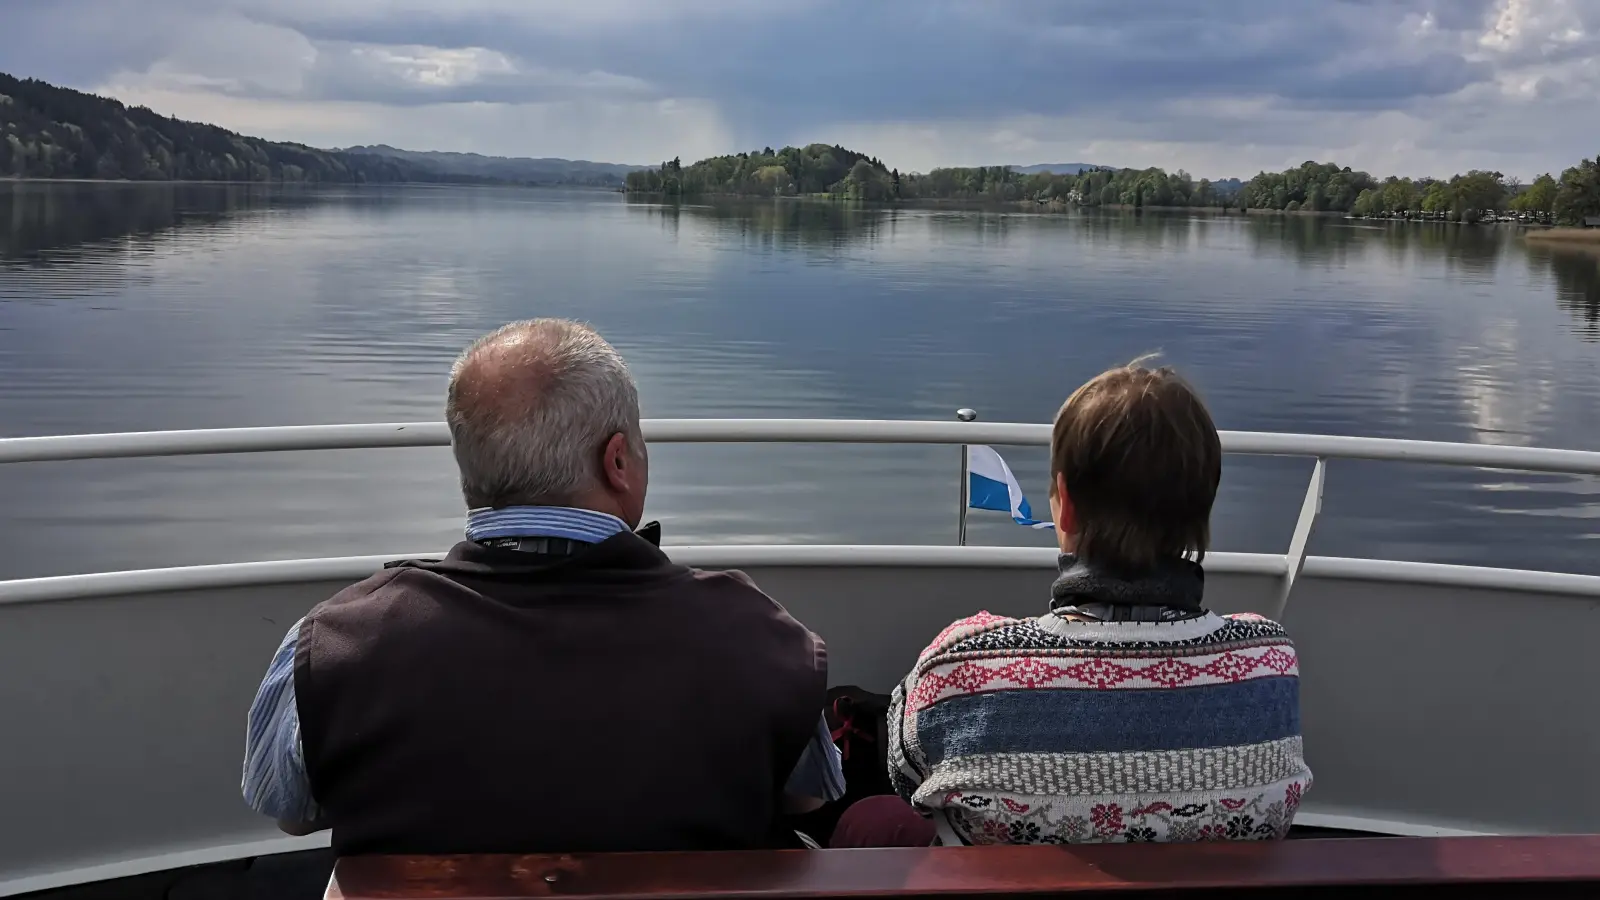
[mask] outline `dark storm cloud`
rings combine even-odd
[[[1449,94],[1488,76],[1488,67],[1465,60],[1445,27],[1440,49],[1420,46],[1401,33],[1407,22],[1429,14],[1460,29],[1482,29],[1490,0],[1383,2],[1253,0],[1039,3],[944,0],[863,4],[852,0],[827,0],[719,21],[708,17],[668,17],[631,26],[626,17],[596,29],[555,29],[536,18],[493,9],[471,19],[440,10],[408,17],[356,18],[260,14],[317,40],[491,48],[532,64],[576,71],[598,70],[637,77],[667,95],[709,97],[735,112],[741,121],[823,121],[1066,113],[1200,97],[1269,94],[1286,101],[1363,109],[1399,107],[1423,98]],[[317,85],[328,96],[359,90],[357,79],[328,79]],[[504,100],[512,85],[483,83],[477,99]],[[416,91],[412,98],[431,103],[429,92]]]
[[[899,0],[877,3],[842,0],[768,6],[756,14],[718,15],[715,6],[679,15],[648,15],[615,3],[616,15],[572,25],[543,7],[502,3],[399,6],[330,0],[324,4],[178,0],[10,0],[0,54],[9,68],[78,83],[94,83],[118,68],[141,70],[163,55],[162,35],[175,21],[228,7],[253,20],[294,30],[322,48],[318,71],[302,86],[309,99],[365,99],[391,103],[544,99],[554,90],[580,94],[594,85],[492,76],[443,91],[420,85],[391,84],[338,49],[351,43],[489,48],[525,66],[582,73],[604,72],[641,79],[666,96],[704,96],[750,116],[864,120],[1028,113],[1053,114],[1190,97],[1267,93],[1285,100],[1396,106],[1457,90],[1488,75],[1484,66],[1463,60],[1456,47],[1407,47],[1401,30],[1407,21],[1431,13],[1441,33],[1482,29],[1492,10],[1490,0],[1247,0],[1041,3],[1018,0]]]
[[[1061,122],[1093,122],[1098,137],[1182,142],[1226,137],[1267,145],[1338,137],[1354,122],[1395,110],[1428,121],[1451,101],[1449,131],[1495,117],[1522,128],[1537,115],[1570,132],[1571,117],[1552,110],[1593,87],[1600,55],[1600,0],[781,0],[451,0],[1,0],[8,26],[0,30],[0,68],[87,88],[115,82],[159,90],[203,90],[234,98],[298,101],[360,101],[398,108],[449,103],[708,101],[742,144],[805,134],[831,140],[831,129],[848,124],[995,122],[1033,117]],[[1308,138],[1306,115],[1318,116],[1330,134]],[[1528,72],[1519,96],[1506,75]],[[1535,114],[1520,97],[1548,108]]]

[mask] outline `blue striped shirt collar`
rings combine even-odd
[[[612,515],[592,510],[551,506],[511,506],[502,508],[481,508],[468,511],[465,533],[468,540],[476,541],[512,537],[554,537],[597,544],[630,528],[622,520]]]

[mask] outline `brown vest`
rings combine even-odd
[[[398,562],[314,608],[301,626],[294,675],[304,755],[313,795],[331,825],[338,854],[397,853],[579,852],[755,848],[774,845],[778,797],[817,723],[827,690],[825,645],[740,572],[705,572],[674,564],[656,547],[633,533],[622,533],[569,557],[542,556],[462,542],[443,561]]]

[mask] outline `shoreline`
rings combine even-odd
[[[596,185],[569,183],[543,183],[500,181],[249,181],[227,180],[163,179],[148,180],[140,179],[57,178],[24,177],[0,175],[0,184],[76,184],[122,186],[152,185],[157,186],[186,186],[193,185],[261,188],[336,187],[402,187],[457,188],[467,187],[517,189],[540,188],[578,189],[608,192],[619,190],[611,185]]]
[[[1531,223],[1474,221],[1466,222],[1451,219],[1391,217],[1387,216],[1362,217],[1336,210],[1289,210],[1211,206],[1194,206],[1103,204],[1091,206],[1054,200],[1043,202],[1031,200],[986,200],[979,198],[919,198],[873,201],[857,200],[838,195],[816,194],[766,196],[745,194],[715,193],[673,197],[664,193],[618,190],[624,198],[636,198],[654,203],[678,203],[688,205],[701,205],[722,201],[822,202],[857,205],[883,209],[952,209],[999,212],[1028,212],[1040,214],[1060,214],[1068,212],[1175,213],[1212,217],[1270,217],[1365,221],[1375,223],[1446,225],[1500,226],[1527,229],[1582,232],[1586,229],[1575,227],[1551,227]],[[1600,229],[1587,229],[1599,236]]]
[[[863,200],[828,194],[755,195],[748,194],[714,193],[673,197],[664,193],[620,190],[621,196],[644,199],[654,202],[676,202],[695,205],[718,201],[828,202],[886,208],[954,208],[974,210],[1011,210],[1044,213],[1060,213],[1072,210],[1134,212],[1141,210],[1155,212],[1181,212],[1195,214],[1236,215],[1245,213],[1237,207],[1226,208],[1215,206],[1159,206],[1149,205],[1139,208],[1124,204],[1089,206],[1058,201],[998,200],[979,198],[908,198],[881,200]],[[1302,213],[1277,210],[1248,210],[1255,214],[1335,216],[1344,214],[1323,212]]]
[[[1559,226],[1531,231],[1523,236],[1524,240],[1539,243],[1600,247],[1600,228],[1575,226]]]
[[[245,188],[385,188],[390,187],[453,188],[466,187],[520,189],[577,189],[618,194],[625,198],[640,198],[660,202],[670,200],[691,204],[722,200],[747,201],[818,201],[873,206],[883,208],[954,208],[974,210],[1006,210],[1047,214],[1081,211],[1182,213],[1205,216],[1268,216],[1341,219],[1363,218],[1341,211],[1288,210],[1210,206],[1185,206],[1106,204],[1091,206],[1055,200],[1041,202],[1034,200],[987,200],[980,198],[921,198],[869,201],[828,194],[816,194],[767,196],[719,193],[672,198],[662,193],[634,191],[608,185],[566,184],[540,184],[521,182],[481,182],[417,181],[374,182],[346,181],[240,181],[236,180],[53,178],[0,175],[0,184],[73,184],[130,186],[141,185],[170,186],[229,186]],[[1521,237],[1526,241],[1584,247],[1600,247],[1600,228],[1579,226],[1546,226],[1524,223],[1469,223],[1505,225],[1527,229]],[[1469,224],[1442,219],[1410,219],[1402,217],[1372,217],[1364,221],[1421,224]]]
[[[393,185],[434,184],[429,182],[337,182],[273,181],[208,180],[186,179],[113,179],[73,177],[69,178],[8,176],[0,176],[0,183],[41,184],[145,185],[215,185],[263,187],[314,185],[339,185],[343,186],[377,184]]]

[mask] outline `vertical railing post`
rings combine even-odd
[[[958,546],[966,546],[968,512],[969,506],[969,447],[964,442],[960,447],[958,532]],[[970,422],[977,420],[977,411],[967,408],[962,408],[956,411],[957,421]]]
[[[1321,512],[1326,474],[1326,458],[1317,457],[1285,560],[1286,570],[1275,604],[1266,611],[1267,617],[1276,621],[1282,621],[1291,592],[1302,572],[1312,535]]]

